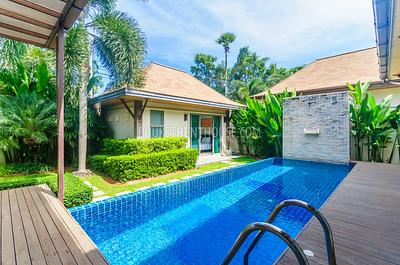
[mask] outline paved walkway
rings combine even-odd
[[[367,265],[377,264],[384,265],[400,264],[400,166],[387,164],[358,162],[337,190],[321,209],[332,227],[335,243],[337,264],[350,265],[358,264]],[[311,250],[314,256],[308,257],[310,264],[327,264],[324,236],[319,223],[314,218],[300,235],[297,241],[304,250]],[[297,264],[293,254],[288,251],[277,264],[281,265],[292,264]]]
[[[200,156],[199,154],[198,160],[196,164],[196,166],[198,166],[219,162],[230,160],[240,156],[226,156],[219,154],[201,154]]]

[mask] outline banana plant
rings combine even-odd
[[[395,136],[393,140],[393,144],[392,148],[388,162],[391,163],[392,163],[394,155],[395,150],[397,147],[399,160],[400,160],[400,105],[398,105],[396,109],[392,111],[390,121],[390,123],[392,127],[395,131]]]
[[[237,136],[239,131],[242,132],[240,136],[240,141],[246,142],[247,146],[251,146],[257,156],[282,156],[282,143],[283,115],[283,108],[282,106],[284,98],[295,96],[296,92],[291,92],[285,91],[284,93],[275,95],[270,92],[267,92],[264,100],[260,101],[249,98],[246,99],[246,108],[235,112],[233,116],[233,121]]]
[[[357,160],[363,160],[363,146],[367,147],[367,161],[383,162],[385,149],[391,140],[391,136],[393,132],[393,127],[390,122],[392,116],[393,116],[390,108],[392,95],[389,95],[378,104],[372,94],[367,91],[371,83],[368,82],[364,83],[358,82],[354,85],[348,84],[348,86],[352,100],[350,106],[350,120],[352,124],[351,133],[355,137],[356,157]]]

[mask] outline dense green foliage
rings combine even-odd
[[[65,173],[65,184],[64,204],[67,208],[81,205],[86,204],[91,202],[93,198],[93,190],[82,182],[80,178],[75,176],[71,173]],[[45,183],[50,187],[53,192],[57,193],[58,189],[57,178],[51,178]]]
[[[9,68],[0,68],[0,149],[4,151],[8,162],[31,162],[54,163],[55,159],[56,115],[55,83],[54,68],[51,66],[52,62],[46,63],[49,54],[27,45],[26,52],[22,58]],[[74,100],[77,96],[73,96],[74,90],[67,85],[65,115],[65,133],[67,161],[74,161],[77,147],[78,129],[78,105]],[[88,140],[96,146],[96,142],[107,136],[108,129],[103,118],[96,114],[94,109],[90,108],[88,114],[88,123],[89,127]],[[66,76],[70,68],[66,61]],[[70,33],[74,34],[73,28]],[[25,62],[30,60],[30,64]]]
[[[10,176],[2,176],[0,172],[0,190],[43,184],[47,184],[51,188],[53,192],[57,193],[57,175],[53,173],[35,174],[28,175]],[[64,205],[67,207],[71,207],[80,205],[88,203],[92,201],[93,193],[92,189],[84,184],[79,178],[75,176],[68,172],[65,176],[65,194]]]
[[[353,85],[348,84],[352,100],[350,106],[350,119],[352,124],[351,133],[354,138],[357,160],[363,160],[379,162],[391,162],[396,144],[396,142],[399,143],[399,131],[398,126],[400,122],[399,120],[400,116],[399,111],[400,107],[394,110],[391,109],[391,101],[392,95],[390,95],[385,98],[379,103],[377,103],[374,97],[368,90],[370,83],[368,82],[363,84],[359,82],[353,86]],[[385,148],[391,147],[391,155],[387,160],[385,157]],[[364,147],[367,147],[367,158],[364,157]],[[394,144],[389,145],[390,141]]]
[[[267,93],[263,101],[247,98],[246,103],[246,108],[234,112],[232,116],[232,121],[235,128],[234,133],[238,140],[240,149],[244,147],[247,149],[240,152],[254,153],[257,156],[263,157],[268,156],[282,156],[282,140],[283,118],[283,102],[284,98],[296,96],[296,92],[286,92],[278,94]]]
[[[195,167],[198,156],[198,150],[194,149],[182,149],[146,154],[113,156],[101,155],[96,155],[89,158],[89,162],[92,168],[95,170],[101,171],[106,173],[115,180],[122,182],[156,176],[173,172],[179,170],[187,170]]]
[[[0,177],[3,176],[10,176],[19,174],[29,174],[49,171],[49,167],[45,164],[41,163],[35,163],[29,162],[27,163],[23,163],[9,164],[1,166],[0,167]]]
[[[230,68],[227,69],[228,96],[232,99],[243,102],[246,102],[246,97],[266,90],[301,69],[303,67],[296,67],[288,69],[283,67],[278,67],[275,63],[268,64],[269,58],[265,57],[261,57],[247,47],[243,47],[239,51],[235,64]],[[191,73],[198,79],[221,93],[224,93],[225,77],[225,69],[224,62],[218,62],[218,58],[207,54],[199,53],[195,55],[194,64],[191,68]]]
[[[142,139],[112,139],[108,138],[103,140],[103,145],[101,153],[108,155],[124,155],[147,154],[157,152],[168,151],[176,149],[180,149],[186,147],[187,142],[187,138],[183,137],[168,137],[164,138]]]

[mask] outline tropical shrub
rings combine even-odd
[[[65,179],[65,183],[64,204],[67,208],[81,205],[86,204],[91,202],[93,198],[93,190],[82,182],[82,181],[79,177],[75,176],[71,173],[66,173],[64,177]],[[45,182],[50,188],[53,192],[57,194],[58,189],[57,178],[52,177],[49,181]]]
[[[179,149],[186,147],[188,139],[184,137],[167,137],[163,138],[143,139],[136,139],[132,138],[128,139],[112,139],[108,138],[103,140],[103,145],[101,153],[109,155],[124,155],[147,154],[157,152],[168,151],[172,150]]]
[[[353,136],[355,141],[356,157],[357,160],[363,160],[364,146],[367,148],[367,160],[377,162],[385,162],[384,153],[385,150],[388,146],[389,142],[393,140],[391,136],[395,133],[397,121],[396,110],[392,111],[391,108],[391,101],[392,95],[390,95],[385,98],[378,104],[372,94],[367,91],[371,83],[368,82],[364,83],[358,82],[354,85],[348,84],[351,97],[350,112],[350,120],[352,124],[351,133]]]
[[[395,131],[395,135],[393,140],[393,144],[392,148],[388,162],[390,163],[393,161],[393,157],[395,152],[396,147],[398,151],[398,156],[400,160],[400,105],[398,105],[396,109],[393,112],[392,110],[390,121],[392,127]]]
[[[283,118],[283,100],[288,97],[296,96],[296,92],[290,92],[286,91],[280,94],[273,94],[268,91],[263,101],[247,98],[246,103],[246,108],[233,112],[232,121],[235,128],[234,133],[239,142],[239,146],[245,146],[247,153],[253,151],[256,156],[282,156],[282,140]]]
[[[195,167],[198,156],[198,149],[188,149],[184,148],[173,150],[147,154],[127,155],[113,156],[101,155],[97,155],[89,157],[89,162],[92,169],[104,172],[114,179],[121,182],[125,182],[130,180],[146,178],[159,175],[165,174],[179,170],[187,170]]]
[[[55,193],[57,193],[57,175],[53,173],[47,173],[43,174],[38,174],[15,176],[6,176],[0,177],[0,190],[4,190],[9,189],[29,186],[43,184],[47,184],[51,189]],[[88,203],[92,201],[93,196],[93,192],[91,188],[87,186],[77,177],[70,173],[65,173],[65,192],[64,205],[67,207],[71,207],[80,205]]]
[[[55,113],[57,105],[49,100],[39,97],[36,92],[27,93],[22,93],[15,96],[4,95],[0,95],[0,148],[5,151],[9,159],[12,157],[10,153],[14,151],[16,161],[21,162],[45,162],[48,154],[48,148],[44,148],[44,145],[48,145],[55,133],[56,123]]]
[[[49,167],[45,164],[41,163],[37,163],[30,162],[26,163],[8,164],[0,167],[0,177],[5,176],[17,175],[25,174],[29,174],[49,171]]]

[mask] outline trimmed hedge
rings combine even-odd
[[[82,182],[82,181],[79,177],[75,176],[71,173],[65,173],[65,185],[64,204],[67,208],[81,205],[86,204],[91,202],[93,198],[93,190]],[[58,184],[57,178],[51,178],[47,183],[50,188],[53,192],[57,193],[58,189]]]
[[[147,154],[166,151],[169,151],[177,149],[185,148],[187,144],[188,139],[184,137],[167,137],[165,138],[141,139],[135,139],[131,138],[127,139],[110,139],[108,138],[103,140],[103,145],[102,149],[101,154],[112,155],[128,155]]]
[[[41,172],[47,172],[49,171],[49,167],[45,164],[41,163],[27,162],[29,163],[21,163],[9,164],[2,166],[0,166],[0,176],[7,176],[21,174],[29,174]]]
[[[130,180],[146,178],[169,173],[179,170],[187,170],[195,167],[198,156],[198,149],[189,149],[183,148],[175,150],[148,154],[132,155],[109,156],[105,155],[95,155],[89,158],[89,162],[92,168],[95,170],[101,171],[109,175],[113,179],[121,182],[125,182]]]
[[[47,184],[54,193],[57,193],[57,175],[53,173],[48,173],[44,174],[23,175],[19,176],[10,176],[0,177],[0,190],[3,190],[28,186],[43,184]],[[87,186],[77,177],[70,173],[65,173],[65,194],[64,205],[67,207],[72,207],[92,202],[93,192],[91,188]]]

